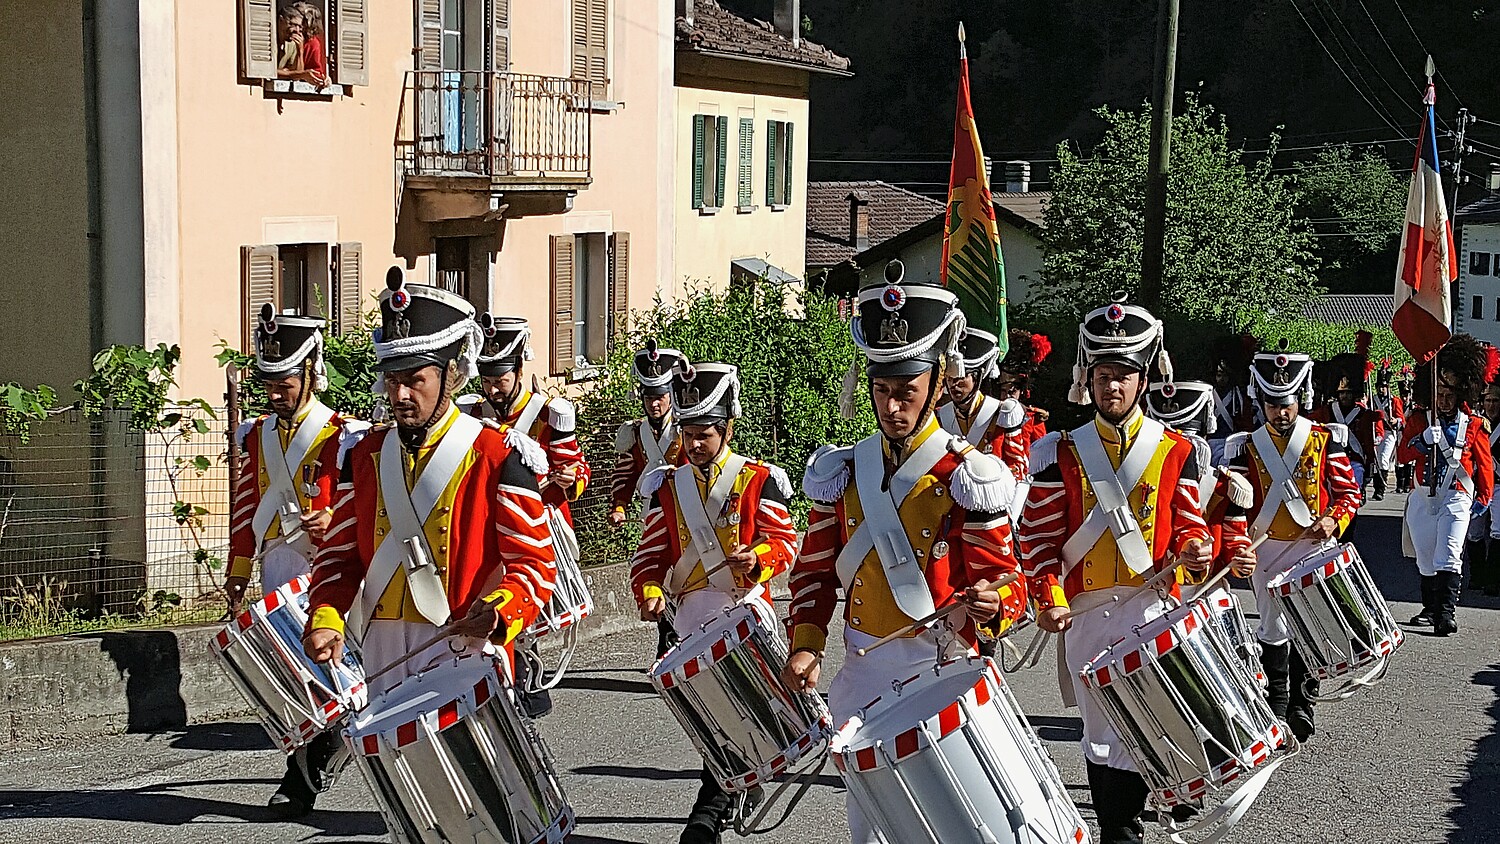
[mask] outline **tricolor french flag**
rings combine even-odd
[[[1425,96],[1426,114],[1420,130],[1408,199],[1395,288],[1395,313],[1392,327],[1397,338],[1420,364],[1431,360],[1451,336],[1451,306],[1450,285],[1458,276],[1457,257],[1441,181],[1441,167],[1438,157],[1435,122],[1435,87],[1429,78]]]

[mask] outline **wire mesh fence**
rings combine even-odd
[[[221,614],[224,602],[218,589],[228,534],[225,418],[183,408],[179,423],[159,431],[139,431],[130,426],[128,411],[107,411],[96,420],[72,409],[31,425],[28,438],[0,436],[0,639],[132,624],[170,623]]]

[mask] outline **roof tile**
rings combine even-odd
[[[675,18],[675,40],[679,47],[702,51],[801,65],[813,70],[827,70],[846,72],[850,69],[850,60],[817,43],[802,39],[796,44],[776,31],[772,24],[762,20],[750,20],[731,13],[714,0],[694,0],[692,25],[682,15]]]

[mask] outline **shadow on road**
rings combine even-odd
[[[570,770],[575,774],[593,776],[602,776],[655,781],[673,781],[678,780],[698,782],[701,775],[700,770],[671,770],[649,767],[610,765],[579,766]]]
[[[570,671],[559,684],[557,689],[595,691],[653,696],[657,694],[655,689],[648,679],[631,679],[618,676],[580,676]],[[635,678],[642,676],[634,671],[629,673]]]
[[[1046,741],[1065,742],[1076,742],[1082,739],[1082,729],[1081,718],[1076,717],[1036,715],[1028,716],[1028,720],[1035,729],[1039,737]]]
[[[1449,844],[1487,844],[1495,840],[1495,831],[1500,824],[1500,663],[1475,674],[1471,681],[1474,685],[1490,687],[1494,695],[1487,709],[1491,722],[1491,732],[1476,743],[1464,781],[1452,789],[1458,804],[1448,813],[1454,829],[1446,839]]]
[[[262,725],[257,722],[222,722],[190,725],[169,741],[172,748],[187,750],[230,751],[252,751],[273,749],[274,746]]]
[[[269,779],[243,779],[206,782],[167,783],[133,790],[29,791],[0,791],[0,818],[77,820],[81,819],[174,826],[182,826],[212,818],[227,818],[253,823],[280,821],[266,806],[189,796],[173,792],[195,786],[211,787],[242,785],[269,790],[278,781]],[[379,814],[372,811],[319,811],[294,822],[324,835],[372,836],[384,834],[385,826]]]

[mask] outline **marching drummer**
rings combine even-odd
[[[1467,536],[1466,550],[1470,567],[1470,588],[1480,590],[1487,596],[1500,596],[1500,535],[1500,496],[1492,495],[1490,503],[1485,512],[1475,516],[1471,521]],[[1492,382],[1486,385],[1481,402],[1482,413],[1489,429],[1488,438],[1491,457],[1495,457],[1500,446],[1500,383]],[[1496,471],[1500,473],[1500,460],[1495,460]]]
[[[317,399],[317,392],[327,388],[322,331],[325,319],[277,312],[267,303],[258,316],[255,334],[255,376],[266,392],[272,413],[242,424],[235,434],[246,458],[236,479],[231,512],[230,563],[225,585],[232,615],[240,612],[257,560],[260,564],[262,594],[267,594],[309,571],[314,551],[330,526],[333,495],[343,458],[369,427],[365,422],[344,418]],[[287,758],[287,771],[268,805],[288,817],[308,813],[330,780],[327,771],[341,744],[336,733],[323,733]]]
[[[959,348],[964,358],[963,375],[944,378],[945,388],[949,401],[939,406],[937,414],[940,425],[949,433],[963,438],[979,450],[999,457],[1016,477],[1019,486],[1028,474],[1028,458],[1032,440],[1045,434],[1045,426],[1035,418],[1037,411],[1021,402],[1022,385],[1026,376],[1013,369],[1002,371],[1000,350],[996,335],[975,328],[966,328]],[[1030,343],[1031,338],[1047,338],[1017,329],[1010,332],[1011,342],[1021,341],[1027,344],[1024,349],[1006,353],[1007,361],[1020,352],[1028,359],[1035,353]],[[994,390],[1004,395],[987,395],[984,389],[986,383],[994,384]]]
[[[1214,392],[1214,431],[1204,435],[1209,443],[1214,466],[1223,465],[1223,450],[1226,439],[1232,434],[1253,429],[1256,425],[1256,409],[1248,398],[1243,380],[1257,346],[1255,338],[1247,333],[1236,336],[1223,336],[1217,343],[1213,374]]]
[[[1483,346],[1469,334],[1457,334],[1437,353],[1436,415],[1430,416],[1425,408],[1415,408],[1407,420],[1403,434],[1423,457],[1417,460],[1416,486],[1407,501],[1404,523],[1422,580],[1423,611],[1411,623],[1431,623],[1436,636],[1447,636],[1459,631],[1455,615],[1460,596],[1463,544],[1471,518],[1485,511],[1495,490],[1493,460],[1483,418],[1471,412],[1483,385],[1494,376],[1498,361],[1493,347]],[[1414,396],[1433,396],[1432,366],[1418,366]]]
[[[1006,450],[1012,457],[1001,457],[1014,468],[1023,457],[1029,460],[1030,446],[1047,434],[1046,425],[1050,413],[1042,407],[1030,404],[1032,378],[1051,353],[1052,345],[1048,336],[1019,328],[1010,328],[1008,350],[998,363],[998,371],[993,380],[990,394],[1003,401],[1013,399],[1025,404],[1026,416],[1021,431],[1022,436],[1013,443],[1008,439]]]
[[[539,450],[516,430],[502,432],[458,411],[450,397],[476,374],[475,357],[483,341],[471,307],[463,298],[429,285],[405,285],[399,268],[391,268],[380,303],[382,324],[375,346],[380,391],[389,399],[394,425],[374,431],[350,453],[338,486],[332,526],[316,557],[311,580],[311,616],[303,642],[307,655],[321,663],[340,654],[347,636],[361,646],[373,701],[401,680],[457,653],[505,651],[500,662],[513,676],[510,642],[533,621],[551,594],[557,569],[536,475],[545,469]],[[452,621],[451,636],[413,653]],[[392,664],[397,667],[378,677],[373,674]]]
[[[1170,363],[1163,348],[1163,324],[1143,308],[1125,303],[1123,297],[1088,314],[1080,328],[1071,400],[1095,406],[1095,418],[1075,430],[1046,438],[1033,447],[1033,481],[1020,525],[1020,545],[1029,588],[1037,603],[1041,629],[1064,634],[1060,656],[1064,699],[1075,698],[1081,708],[1088,779],[1104,844],[1141,841],[1148,787],[1104,712],[1086,695],[1079,674],[1091,658],[1136,627],[1168,611],[1154,590],[1144,590],[1147,579],[1179,562],[1194,573],[1207,571],[1215,554],[1199,503],[1200,458],[1193,443],[1143,415],[1141,405],[1152,377],[1169,377]],[[1168,582],[1176,594],[1178,576]]]
[[[641,496],[639,489],[640,480],[647,472],[660,466],[684,464],[684,457],[679,438],[678,424],[672,416],[671,383],[679,362],[686,361],[681,353],[673,349],[662,349],[653,338],[635,354],[632,368],[643,413],[642,418],[626,422],[618,429],[615,446],[618,455],[611,479],[611,501],[610,524],[617,528],[625,523],[629,506],[634,498]],[[669,620],[663,619],[658,622],[658,659],[672,646],[675,635]]]
[[[1269,582],[1308,555],[1337,540],[1361,505],[1361,494],[1345,447],[1349,430],[1341,425],[1316,423],[1300,413],[1312,400],[1313,363],[1308,355],[1287,352],[1284,340],[1281,350],[1257,354],[1252,361],[1250,394],[1259,404],[1266,423],[1252,432],[1232,435],[1226,443],[1225,457],[1233,466],[1246,472],[1255,488],[1254,502],[1247,513],[1251,538],[1262,541],[1255,564],[1247,561],[1233,567],[1234,575],[1251,578],[1259,615],[1257,637],[1262,647],[1262,661],[1269,683],[1267,697],[1275,714],[1285,720],[1299,741],[1304,741],[1315,732],[1312,705],[1319,686],[1290,642],[1291,631],[1281,608],[1265,589]]]
[[[1373,471],[1377,473],[1379,479],[1373,498],[1377,501],[1382,500],[1386,474],[1396,465],[1396,451],[1405,417],[1402,399],[1393,392],[1391,382],[1391,360],[1386,358],[1376,376],[1375,393],[1370,400],[1370,407],[1381,414],[1385,422],[1382,436],[1377,445]],[[1398,480],[1397,493],[1405,492]]]
[[[795,691],[817,688],[829,627],[841,587],[845,591],[845,662],[828,690],[833,723],[840,724],[898,682],[931,667],[939,657],[973,653],[982,627],[989,636],[997,635],[1025,613],[1025,586],[1019,581],[997,586],[995,581],[1018,571],[1009,507],[1016,478],[999,460],[940,428],[935,413],[945,375],[960,376],[962,363],[959,340],[964,321],[953,294],[940,286],[901,283],[898,262],[887,268],[889,283],[860,290],[852,338],[863,354],[879,431],[851,447],[822,446],[809,460],[802,488],[814,503],[805,540],[791,577],[791,654],[783,677]],[[853,842],[864,844],[880,840],[852,795],[846,803]],[[963,610],[947,617],[943,631],[906,628],[940,608],[957,604]],[[890,634],[901,634],[888,644],[859,653]]]
[[[533,358],[529,324],[524,318],[484,314],[478,319],[484,335],[484,346],[477,360],[483,396],[462,396],[457,402],[472,415],[517,429],[542,445],[546,452],[547,468],[542,500],[560,511],[570,526],[574,524],[569,504],[579,499],[590,481],[590,469],[582,453],[576,434],[576,413],[573,403],[564,398],[543,396],[524,386],[524,362]]]
[[[631,563],[632,588],[643,620],[657,622],[669,613],[677,634],[684,637],[726,609],[746,600],[769,601],[764,585],[790,566],[796,547],[796,530],[787,504],[793,489],[784,470],[736,453],[730,448],[734,421],[740,414],[738,368],[720,363],[689,364],[680,358],[672,379],[671,400],[687,463],[683,466],[658,465],[643,476],[640,490],[650,497],[640,545]],[[701,786],[680,840],[684,844],[715,844],[731,813],[731,799],[704,765]],[[775,617],[767,602],[764,617]]]

